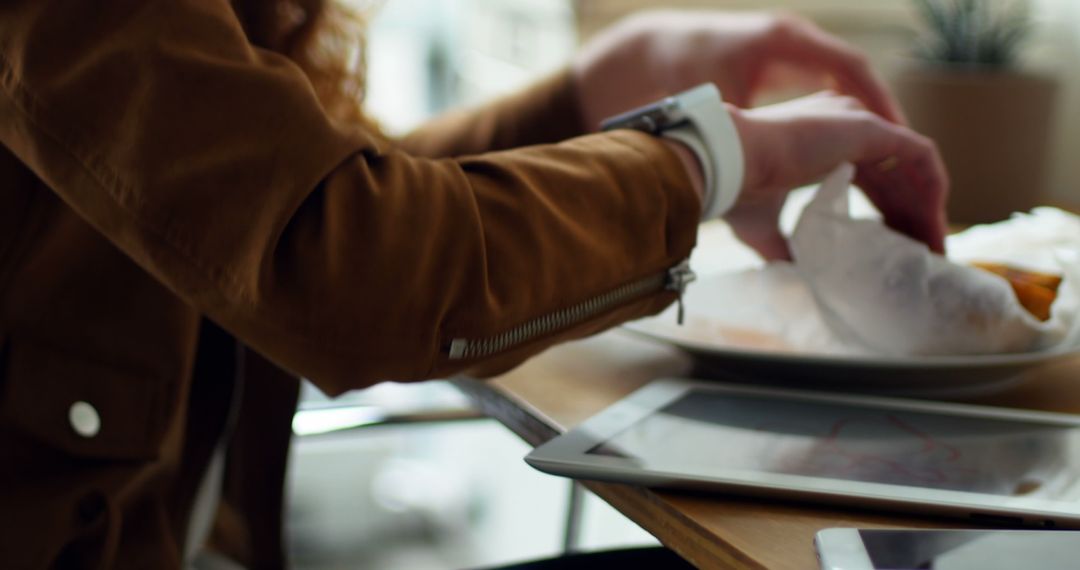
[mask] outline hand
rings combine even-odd
[[[803,19],[787,14],[700,12],[646,12],[626,19],[601,34],[583,48],[572,66],[586,127],[592,131],[605,118],[707,82],[716,83],[726,101],[740,107],[748,107],[770,79],[770,73],[785,66],[817,79],[819,85],[831,80],[833,90],[854,97],[870,110],[894,122],[903,123],[899,107],[859,52]]]
[[[725,217],[738,237],[768,259],[790,258],[786,242],[778,230],[779,213],[790,189],[815,182],[844,161],[856,165],[856,183],[882,213],[887,226],[926,243],[934,251],[943,253],[946,224],[944,210],[948,181],[941,157],[932,141],[902,126],[892,123],[869,111],[855,98],[825,92],[779,104],[750,110],[742,110],[728,106],[742,142],[746,169],[741,195],[733,208]]]

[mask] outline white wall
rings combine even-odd
[[[1080,207],[1080,167],[1077,162],[1080,152],[1080,38],[1080,3],[1073,0],[1036,0],[1037,13],[1039,21],[1039,31],[1028,57],[1032,66],[1047,70],[1061,80],[1061,91],[1059,95],[1057,129],[1049,179],[1050,190],[1052,197],[1074,208]]]
[[[539,77],[564,65],[571,57],[577,45],[573,14],[569,0],[386,0],[375,12],[369,30],[367,110],[380,121],[389,133],[398,134],[408,131],[432,115],[450,106],[474,104],[522,87]]]

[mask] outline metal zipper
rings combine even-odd
[[[457,360],[486,357],[503,351],[542,335],[577,324],[629,300],[662,290],[678,292],[678,322],[682,325],[684,314],[682,298],[686,286],[697,278],[689,265],[689,260],[685,260],[662,273],[632,282],[577,304],[531,320],[500,334],[481,339],[471,339],[459,338],[451,340],[447,349],[449,360]]]

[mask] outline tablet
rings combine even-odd
[[[538,447],[525,458],[530,465],[548,473],[577,478],[833,503],[974,518],[981,522],[1044,527],[1080,527],[1080,416],[938,402],[754,387],[678,379],[662,379],[645,386],[574,429]]]

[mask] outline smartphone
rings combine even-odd
[[[927,530],[833,528],[820,531],[816,536],[815,543],[822,570],[1013,570],[1029,568],[1043,570],[1074,570],[1080,567],[1080,531],[1046,530]]]

